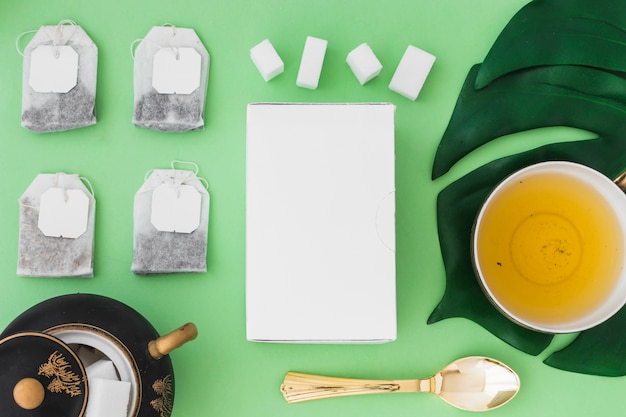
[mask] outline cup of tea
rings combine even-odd
[[[472,254],[475,271],[482,288],[489,299],[504,315],[524,327],[547,333],[569,333],[581,331],[596,326],[614,315],[626,303],[626,195],[621,187],[600,172],[580,164],[562,161],[553,161],[535,164],[519,170],[502,181],[490,194],[479,211],[472,233]]]

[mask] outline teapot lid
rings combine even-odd
[[[0,340],[0,407],[3,417],[40,416],[51,417],[83,417],[87,403],[88,388],[85,370],[80,360],[71,348],[60,340],[50,335],[34,332],[25,332],[12,335]]]

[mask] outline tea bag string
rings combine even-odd
[[[172,29],[172,37],[175,37],[177,33],[176,32],[176,26],[174,24],[170,23],[165,23],[161,26],[164,27],[171,27]]]
[[[198,176],[199,170],[199,168],[197,164],[189,161],[173,160],[170,165],[172,169],[173,170],[177,169],[175,167],[176,164],[185,165],[189,165],[193,167],[194,168],[193,172],[196,176],[199,181],[204,185],[205,189],[209,190],[209,185],[208,181],[204,178]]]
[[[170,48],[172,52],[175,56],[175,59],[178,60],[180,59],[180,55],[179,48],[175,46],[174,45],[174,40],[177,34],[176,29],[177,29],[175,25],[170,23],[165,23],[161,26],[164,27],[171,27],[172,29],[172,34],[170,38]]]
[[[78,29],[78,25],[72,20],[67,19],[61,21],[56,27],[55,34],[51,35],[47,28],[42,27],[44,33],[46,33],[52,42],[54,48],[53,52],[56,58],[59,54],[57,47],[59,44],[63,44],[63,26],[69,25],[74,28],[70,35],[66,38],[65,42],[69,41],[74,35]],[[24,56],[24,52],[20,48],[19,44],[22,38],[26,35],[38,32],[38,30],[30,30],[22,33],[17,37],[16,42],[16,49],[18,53],[22,56]]]
[[[199,167],[196,163],[188,161],[176,160],[172,160],[170,164],[170,165],[173,170],[177,169],[175,168],[176,164],[183,165],[188,165],[194,168],[193,172],[196,176],[199,172]]]
[[[192,173],[203,185],[207,191],[210,187],[210,185],[206,179],[202,177],[198,177],[199,168],[197,164],[193,162],[177,160],[173,160],[170,165],[171,169],[169,175],[165,176],[161,173],[158,174],[162,182],[169,179],[171,180],[175,179],[176,172],[187,173],[187,175],[182,176],[175,182],[175,186],[179,186],[184,183],[188,180]],[[187,170],[176,170],[176,164],[189,165],[193,167],[193,171]],[[151,169],[145,174],[144,179],[145,183],[155,170]]]
[[[157,171],[157,174],[160,182],[163,183],[169,180],[173,185],[177,187],[184,183],[193,173],[188,170],[177,170],[173,168],[171,170]],[[146,174],[144,178],[145,183],[151,175],[157,170],[151,168]],[[177,174],[182,174],[178,177]]]
[[[82,176],[78,178],[86,185],[92,196],[93,197],[95,198],[95,193],[92,185],[90,181],[85,177],[82,177]]]
[[[144,40],[142,39],[144,38],[140,38],[133,40],[130,45],[130,53],[133,60],[135,59],[135,55],[136,49],[137,44]],[[176,35],[177,34],[176,30],[176,26],[170,23],[166,23],[161,26],[164,27],[171,27],[172,29],[172,40]],[[179,60],[180,56],[179,52],[177,47],[172,46],[172,42],[171,40],[170,43],[170,47],[175,55],[177,60]]]
[[[57,39],[62,42],[64,33],[64,26],[71,26],[72,30],[65,40],[65,42],[69,41],[73,37],[77,30],[78,26],[75,21],[69,19],[65,19],[60,21],[56,27],[55,39]]]
[[[199,177],[198,174],[200,172],[200,168],[197,166],[199,165],[194,162],[186,161],[179,161],[178,159],[174,159],[169,165],[173,168],[171,169],[176,169],[176,164],[185,165],[190,165],[194,168],[193,173],[207,190],[210,188],[209,181],[208,181],[203,177]]]
[[[20,42],[23,37],[29,34],[35,33],[39,30],[29,30],[31,31],[27,31],[23,32],[19,35],[18,36],[15,43],[16,49],[19,55],[23,57],[24,55],[24,53],[20,48],[19,44]]]
[[[168,171],[167,170],[168,174],[164,174],[163,172],[159,172],[160,183],[164,184],[170,182],[170,186],[172,186],[176,191],[177,199],[180,195],[181,186],[194,174],[190,171],[186,170],[179,170],[173,169]],[[183,175],[177,175],[181,173]]]
[[[135,53],[136,45],[142,41],[143,40],[142,38],[138,38],[131,42],[130,47],[130,54],[134,61],[135,58]]]
[[[62,189],[64,198],[64,199],[67,203],[68,197],[67,192],[67,188],[65,185],[61,185],[60,187],[59,181],[60,183],[60,178],[63,174],[63,176],[66,175],[58,172],[55,174],[54,181],[54,185]]]
[[[93,199],[94,197],[95,199],[95,195],[93,187],[90,181],[85,177],[79,176],[79,180],[85,185],[87,189],[90,193]],[[58,185],[60,176],[63,175],[67,175],[62,173],[57,173],[55,177],[55,185]],[[63,186],[61,187],[63,190],[65,199],[67,202],[68,197],[67,192],[67,187]],[[69,188],[72,189],[74,188]]]
[[[44,27],[44,31],[52,41],[53,51],[55,58],[58,58],[59,54],[59,50],[58,47],[66,44],[73,37],[77,30],[78,26],[73,20],[66,19],[59,22],[59,24],[55,28],[54,32],[51,36],[49,29]],[[73,29],[69,35],[70,36],[64,37],[65,30],[64,27],[70,25]]]
[[[203,177],[198,177],[198,179],[204,186],[207,191],[210,189],[210,185],[208,181]]]

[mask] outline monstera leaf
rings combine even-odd
[[[568,126],[590,131],[602,136],[599,140],[607,146],[624,146],[626,107],[626,80],[616,75],[586,67],[564,65],[535,67],[501,77],[486,88],[479,90],[474,89],[475,78],[482,67],[476,64],[471,70],[465,82],[448,126],[438,147],[433,166],[433,179],[440,177],[464,156],[484,144],[501,136],[537,128],[555,126]],[[613,158],[603,163],[613,163],[618,171],[623,166]]]
[[[626,71],[626,62],[623,58],[626,52],[626,2],[621,1],[584,0],[535,0],[524,7],[515,15],[495,42],[487,56],[476,78],[475,89],[481,89],[496,79],[508,73],[535,66],[554,65],[582,65],[622,72]]]
[[[551,144],[488,163],[449,185],[439,194],[437,208],[439,236],[446,273],[446,288],[443,298],[429,318],[429,323],[452,317],[464,317],[474,321],[516,348],[531,354],[539,354],[550,343],[552,336],[522,328],[502,316],[484,296],[475,277],[471,259],[470,238],[474,219],[487,194],[506,176],[527,165],[548,160],[567,160],[588,165],[610,177],[615,177],[626,165],[626,82],[609,62],[617,63],[620,56],[605,60],[586,61],[585,55],[607,53],[608,49],[590,50],[572,39],[572,45],[561,40],[533,45],[541,51],[527,51],[533,48],[515,31],[526,24],[529,28],[527,37],[536,37],[529,30],[544,25],[550,27],[551,21],[567,21],[567,16],[592,16],[585,28],[587,36],[606,40],[610,33],[617,39],[616,16],[603,16],[618,7],[612,1],[552,0],[536,0],[521,10],[502,33],[483,64],[474,66],[470,71],[461,91],[455,108],[435,156],[432,175],[434,179],[444,175],[459,160],[482,145],[502,136],[538,128],[554,126],[568,126],[592,132],[598,137],[592,140]],[[626,375],[626,309],[604,324],[581,333],[568,347],[551,355],[546,361],[548,365],[569,371],[610,376]],[[527,55],[511,64],[508,59],[517,53]],[[567,33],[566,27],[561,25],[562,32]],[[551,48],[558,45],[556,54]],[[590,65],[577,65],[586,62]]]

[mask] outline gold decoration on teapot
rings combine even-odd
[[[63,393],[68,394],[72,397],[83,394],[80,385],[82,381],[80,377],[73,372],[71,366],[60,352],[56,351],[50,355],[47,363],[40,365],[38,375],[42,375],[48,378],[52,378],[52,380],[46,388],[51,392],[56,393]]]
[[[151,401],[150,403],[153,408],[159,413],[160,417],[169,417],[171,414],[173,406],[173,397],[172,376],[168,375],[162,379],[158,379],[153,383],[152,388],[160,397]]]

